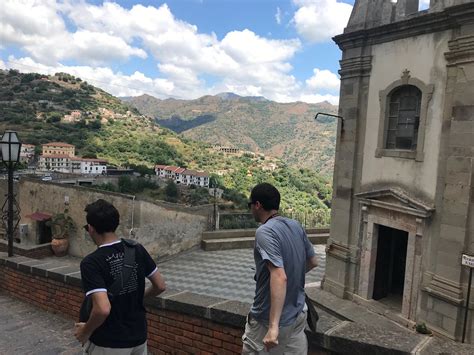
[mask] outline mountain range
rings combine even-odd
[[[327,176],[332,175],[334,161],[336,120],[328,116],[322,119],[313,120],[317,112],[336,113],[338,107],[326,102],[311,104],[302,102],[280,103],[268,100],[263,97],[242,97],[233,93],[223,93],[213,96],[204,96],[194,100],[166,99],[162,100],[148,95],[121,98],[142,113],[151,117],[161,126],[166,127],[189,138],[206,142],[210,144],[236,148],[279,158],[291,166],[298,168],[308,168]]]

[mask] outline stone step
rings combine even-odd
[[[206,231],[202,233],[202,240],[206,240],[231,238],[239,238],[254,237],[256,229],[233,229],[231,230],[224,230],[210,231]],[[312,228],[306,230],[308,237],[312,235],[323,236],[329,235],[329,228]]]
[[[229,238],[229,237],[217,239],[216,238],[208,239],[203,239],[201,242],[201,248],[206,251],[225,250],[235,249],[252,248],[254,245],[254,236],[249,237],[245,237]],[[308,235],[310,242],[315,245],[326,244],[327,240],[329,237],[329,233],[322,233],[320,234],[314,234]]]
[[[255,229],[234,229],[230,230],[226,230],[208,231],[202,233],[202,240],[223,239],[230,238],[253,237],[255,236]]]
[[[231,238],[215,239],[201,240],[201,248],[206,251],[227,250],[233,249],[237,249],[252,248],[254,245],[254,237],[241,237],[237,238]]]

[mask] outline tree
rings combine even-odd
[[[178,198],[178,190],[176,185],[174,181],[172,180],[168,180],[168,181],[165,188],[165,193],[166,195],[165,200],[169,202],[177,202]]]
[[[118,184],[119,192],[124,193],[134,193],[133,185],[130,177],[128,176],[120,176],[118,182]]]

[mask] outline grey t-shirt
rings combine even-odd
[[[265,262],[270,261],[275,267],[284,268],[287,278],[287,287],[286,296],[280,320],[280,326],[291,325],[295,320],[304,307],[305,301],[304,287],[305,283],[306,261],[315,255],[314,249],[301,225],[296,221],[285,217],[277,216],[269,220],[258,228],[256,232],[254,255],[256,270],[255,274],[256,290],[253,304],[250,313],[257,320],[265,324],[269,323],[270,301],[270,272]]]

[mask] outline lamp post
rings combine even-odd
[[[7,130],[3,136],[0,143],[2,156],[2,160],[8,171],[8,177],[7,208],[7,227],[8,249],[8,255],[9,257],[13,256],[13,219],[14,215],[13,210],[14,201],[13,186],[13,172],[14,168],[19,161],[20,155],[21,142],[19,140],[16,132]]]
[[[341,116],[328,113],[321,112],[317,112],[314,119],[317,120],[319,115],[324,116],[328,116],[338,118],[342,119],[341,120],[341,131],[343,130],[344,118]]]

